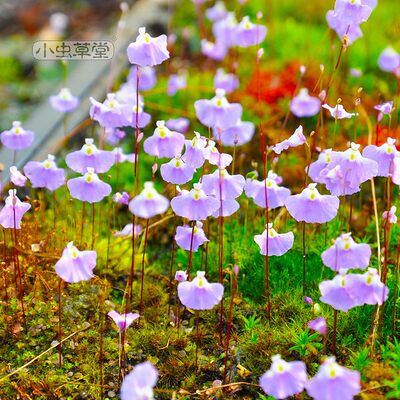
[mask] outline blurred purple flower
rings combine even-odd
[[[35,136],[34,132],[30,131],[24,129],[19,121],[14,121],[10,130],[1,132],[0,137],[2,144],[6,147],[12,150],[20,150],[31,146],[34,140]]]
[[[188,166],[182,159],[181,156],[177,156],[172,159],[167,163],[161,165],[160,172],[162,177],[164,181],[175,184],[182,184],[186,183],[192,179],[195,171],[192,167]]]
[[[157,77],[156,73],[155,68],[148,66],[146,67],[141,67],[139,70],[139,91],[146,91],[152,89],[156,85],[157,81]],[[127,79],[128,83],[129,81],[136,89],[137,77],[137,66],[133,65],[130,69]],[[136,92],[136,90],[133,91]]]
[[[393,205],[389,211],[384,211],[382,215],[382,220],[384,224],[387,221],[392,224],[396,224],[397,222],[397,217],[396,215],[397,207]]]
[[[225,146],[239,146],[247,143],[251,141],[255,131],[255,125],[251,122],[243,121],[239,120],[235,125],[228,128],[222,131],[218,129],[213,128],[213,135],[216,140],[221,141],[221,144]]]
[[[10,180],[13,184],[17,186],[22,187],[25,185],[27,178],[19,171],[18,170],[16,166],[11,166],[9,170],[10,172]]]
[[[273,223],[269,223],[266,230],[260,235],[255,235],[254,239],[260,248],[260,253],[263,255],[267,255],[267,240],[266,236],[268,231],[268,256],[280,256],[284,254],[292,248],[294,240],[294,236],[292,232],[282,233],[284,234],[277,233],[273,227]]]
[[[24,214],[31,208],[31,204],[23,202],[16,196],[16,189],[10,189],[8,197],[5,199],[5,203],[4,207],[0,211],[0,225],[4,228],[12,228],[19,229],[21,228],[20,224]]]
[[[308,325],[308,329],[309,328],[318,332],[323,335],[326,335],[327,331],[327,324],[325,318],[321,317],[316,318],[316,319],[309,321]]]
[[[193,230],[189,225],[178,226],[176,230],[175,239],[178,245],[183,249],[188,251],[192,250],[193,252],[197,252],[198,248],[205,243],[209,241],[206,236],[203,229],[203,225],[201,221],[196,221],[196,224]],[[192,238],[192,229],[193,231],[193,241]]]
[[[198,132],[195,132],[195,137],[191,140],[185,140],[185,152],[182,158],[188,166],[196,169],[202,166],[205,162],[204,149],[207,144],[207,139],[199,134]]]
[[[222,68],[218,68],[216,73],[214,77],[214,85],[215,89],[222,89],[228,94],[232,92],[239,87],[239,81],[238,77],[234,74],[230,73],[225,73],[225,72]]]
[[[65,113],[74,111],[78,106],[80,102],[78,98],[72,95],[68,88],[62,88],[58,94],[50,96],[49,101],[53,109],[60,112]]]
[[[383,50],[379,56],[378,60],[378,64],[381,70],[386,72],[390,72],[394,73],[400,66],[400,54],[396,51],[390,46],[389,46]]]
[[[359,114],[353,113],[348,113],[341,104],[338,104],[334,107],[332,107],[327,104],[323,104],[322,107],[328,110],[333,118],[338,119],[349,119]]]
[[[167,93],[170,97],[171,96],[175,95],[178,91],[186,88],[187,86],[187,78],[186,74],[182,73],[179,74],[173,74],[169,76],[167,87]]]
[[[182,270],[177,270],[179,271],[176,271],[174,279],[179,282],[187,281],[188,276],[187,272]]]
[[[203,152],[204,154],[205,159],[208,160],[211,165],[216,165],[220,167],[221,168],[225,168],[230,165],[233,159],[231,155],[226,153],[220,153],[217,148],[215,142],[211,140],[208,141],[208,146],[204,148]]]
[[[187,132],[189,128],[190,124],[190,123],[189,119],[185,118],[178,118],[176,119],[171,119],[167,120],[165,124],[167,128],[171,129],[170,130],[179,132],[183,134]]]
[[[321,102],[319,98],[308,95],[308,89],[301,88],[298,95],[294,97],[290,105],[290,109],[295,116],[300,118],[301,117],[311,117],[317,114],[321,107]]]
[[[125,225],[123,229],[114,233],[114,237],[131,237],[133,233],[133,225],[134,224],[130,223],[126,225]],[[134,228],[135,236],[136,237],[137,237],[141,234],[142,230],[142,229],[141,225],[135,225],[135,230]]]
[[[119,313],[113,310],[107,314],[107,315],[112,318],[115,323],[120,331],[122,331],[128,328],[136,319],[140,318],[140,315],[136,313],[119,314]]]
[[[127,192],[123,192],[123,193],[118,192],[114,194],[112,198],[114,202],[121,204],[128,205],[129,201],[129,195]]]
[[[215,4],[215,5],[209,8],[204,12],[206,16],[210,21],[215,22],[222,19],[227,15],[227,12],[224,1],[218,0]]]
[[[267,28],[262,25],[253,24],[248,16],[244,16],[241,22],[237,25],[235,33],[234,41],[235,45],[246,48],[247,47],[260,44],[264,39],[267,33]]]
[[[296,147],[306,143],[306,139],[303,133],[303,127],[300,125],[290,137],[290,138],[283,141],[273,146],[272,145],[272,150],[277,154],[281,154],[282,151],[287,149],[290,147]]]

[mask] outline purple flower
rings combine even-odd
[[[375,268],[368,268],[367,272],[363,274],[350,274],[348,277],[349,286],[348,289],[349,294],[355,298],[359,305],[369,304],[372,305],[381,305],[387,299],[389,291],[386,285],[380,281],[379,274]]]
[[[269,223],[266,230],[260,235],[255,235],[254,239],[260,248],[260,253],[263,255],[267,255],[267,240],[266,236],[268,231],[268,256],[280,256],[284,254],[292,248],[294,240],[294,236],[292,232],[282,233],[284,234],[277,233],[275,229],[272,228],[273,224]]]
[[[320,172],[320,179],[325,183],[327,188],[332,194],[337,196],[344,195],[349,195],[359,191],[359,185],[377,175],[378,171],[378,165],[376,161],[362,156],[359,150],[360,145],[351,142],[351,147],[343,152],[335,152],[331,155],[332,159],[328,166]]]
[[[196,221],[196,225],[195,225],[194,229],[191,227],[186,225],[182,226],[178,226],[176,230],[175,239],[178,245],[184,250],[196,252],[200,246],[204,243],[209,241],[206,236],[203,229],[203,225],[200,221]],[[193,232],[193,241],[192,238],[192,230]]]
[[[381,70],[386,72],[390,72],[394,73],[400,66],[400,54],[396,51],[390,46],[389,46],[383,50],[379,56],[378,60],[378,64]]]
[[[303,297],[304,302],[308,304],[313,305],[313,301],[310,297],[306,296]]]
[[[371,249],[369,245],[365,243],[356,243],[351,236],[351,233],[343,233],[333,242],[335,243],[321,254],[322,260],[324,264],[334,271],[338,271],[341,269],[365,269],[369,265],[371,254]]]
[[[322,178],[321,177],[321,171],[328,167],[328,166],[332,159],[332,155],[336,153],[337,152],[332,152],[332,149],[324,149],[326,150],[322,150],[318,158],[315,162],[311,163],[308,169],[308,174],[311,179],[315,182],[320,183],[324,183],[324,179]],[[306,170],[307,172],[307,167]]]
[[[353,400],[355,395],[359,393],[361,389],[360,378],[360,373],[341,366],[337,364],[334,357],[328,357],[320,367],[318,372],[306,385],[307,393],[315,400],[329,400],[333,399],[348,400]]]
[[[92,105],[90,109],[90,117],[94,120],[98,121],[101,126],[105,128],[114,128],[126,126],[131,126],[132,124],[133,113],[132,112],[132,105],[128,104],[124,104],[119,102],[114,93],[109,93],[106,100],[102,103],[98,102],[92,97],[90,97],[90,101]]]
[[[387,102],[374,106],[374,109],[378,110],[381,113],[386,115],[390,115],[392,112],[394,108],[393,107],[393,101],[388,101],[390,102]]]
[[[182,184],[186,183],[192,179],[195,171],[192,167],[188,166],[182,159],[181,156],[177,156],[172,159],[167,163],[161,165],[160,172],[162,177],[164,181],[175,184]]]
[[[49,154],[46,160],[42,162],[31,161],[26,164],[24,168],[24,172],[31,182],[33,188],[46,188],[51,191],[53,191],[65,184],[65,172],[63,168],[58,168],[55,162],[55,158],[53,155]]]
[[[222,68],[218,68],[216,73],[214,77],[214,85],[215,89],[222,89],[228,94],[232,92],[239,87],[239,80],[237,76],[231,73],[225,73],[225,72]]]
[[[346,312],[350,309],[359,305],[357,299],[352,295],[350,293],[349,289],[352,284],[350,277],[352,276],[346,274],[346,270],[340,270],[338,275],[337,275],[331,280],[324,281],[319,284],[319,288],[322,295],[320,298],[321,301],[332,306],[336,310],[341,310]]]
[[[184,134],[188,131],[190,125],[190,121],[186,118],[178,118],[176,119],[171,119],[167,120],[165,124],[167,128],[168,128],[173,131],[177,131]]]
[[[308,329],[309,328],[318,332],[323,335],[326,335],[327,331],[327,324],[325,318],[321,317],[316,318],[316,319],[309,321],[308,325]]]
[[[131,237],[133,233],[133,224],[131,223],[126,225],[125,225],[123,229],[114,233],[114,237]],[[141,234],[142,230],[142,229],[141,225],[135,225],[135,227],[134,231],[135,237],[137,237]]]
[[[139,34],[135,42],[131,43],[128,47],[127,51],[128,59],[131,64],[136,64],[140,66],[153,66],[158,65],[169,58],[169,52],[167,48],[167,36],[163,35],[153,38],[147,33],[145,27],[141,27],[139,30]]]
[[[267,29],[265,26],[253,24],[250,20],[248,16],[244,16],[241,22],[237,25],[235,35],[234,41],[235,45],[246,48],[247,47],[259,44],[263,41],[267,33]]]
[[[188,276],[187,272],[182,270],[177,270],[175,274],[175,278],[174,279],[179,282],[182,282],[187,281]]]
[[[96,251],[79,251],[73,244],[73,242],[69,242],[67,246],[63,251],[62,255],[55,265],[56,272],[60,278],[69,283],[75,283],[88,280],[94,277],[93,270],[96,265],[96,260],[97,256]]]
[[[24,214],[31,208],[31,205],[28,203],[21,202],[16,195],[16,189],[9,189],[9,196],[5,199],[5,203],[4,207],[0,211],[0,225],[4,228],[12,228],[19,229],[21,228],[20,224]]]
[[[228,49],[227,48],[222,42],[218,40],[214,43],[209,41],[205,39],[201,39],[201,53],[209,58],[210,58],[216,61],[222,61],[225,57],[227,53]]]
[[[141,67],[139,70],[139,91],[146,91],[152,89],[156,85],[157,79],[155,68],[149,66],[145,67]],[[127,80],[136,88],[137,78],[137,66],[133,65],[130,69]],[[136,90],[134,90],[135,95],[136,97]]]
[[[266,206],[266,194],[267,194],[268,204],[268,208],[271,209],[284,206],[286,200],[290,195],[291,191],[287,188],[279,186],[277,182],[279,177],[271,170],[270,170],[265,181],[260,181],[248,179],[247,178],[246,183],[245,190],[247,197],[252,198],[257,205],[263,208],[267,207]],[[265,194],[265,185],[267,193]]]
[[[316,188],[317,183],[312,183],[299,194],[290,196],[285,200],[285,205],[290,215],[298,221],[304,221],[307,223],[325,223],[336,217],[339,206],[339,201],[338,197],[330,195],[321,195]]]
[[[243,191],[245,180],[243,176],[239,174],[235,175],[230,175],[226,169],[217,169],[211,174],[203,175],[202,180],[202,188],[207,195],[211,195],[219,199],[225,200],[234,199],[240,196]]]
[[[10,170],[10,179],[13,184],[17,186],[22,187],[25,185],[27,178],[20,172],[18,170],[16,166],[11,166],[9,170]]]
[[[229,103],[225,96],[225,91],[222,89],[216,89],[216,96],[210,100],[197,100],[194,105],[196,111],[196,115],[202,124],[208,127],[223,130],[235,125],[240,121],[242,113],[242,106],[238,103]]]
[[[330,28],[336,31],[337,34],[342,41],[346,35],[347,40],[347,44],[352,44],[354,41],[363,36],[363,34],[358,24],[348,24],[342,19],[340,15],[334,12],[334,10],[329,10],[326,15],[326,19]]]
[[[122,148],[118,147],[115,147],[112,151],[113,155],[114,153],[115,160],[115,164],[120,163],[127,162],[134,163],[135,161],[135,154],[132,153],[128,154],[124,154]]]
[[[184,89],[187,87],[187,78],[186,74],[174,74],[170,75],[167,86],[167,93],[170,97],[171,96],[175,95],[179,90]]]
[[[397,217],[396,215],[397,207],[393,205],[389,211],[384,211],[382,216],[382,220],[384,224],[387,221],[392,224],[396,224],[397,222]]]
[[[220,201],[212,196],[207,196],[203,190],[201,184],[198,183],[193,185],[193,189],[189,191],[184,190],[171,200],[171,207],[176,215],[192,220],[204,220],[220,208]]]
[[[187,308],[195,310],[200,310],[211,309],[222,300],[224,289],[223,285],[219,283],[209,283],[205,277],[205,271],[197,271],[197,275],[191,282],[187,281],[178,283],[178,295],[181,302]]]
[[[6,147],[12,150],[20,150],[29,147],[33,143],[35,135],[34,132],[25,130],[19,121],[14,121],[10,130],[3,131],[0,135],[1,143]]]
[[[129,206],[130,211],[135,215],[141,218],[149,219],[159,214],[166,212],[169,207],[169,200],[165,197],[159,194],[154,187],[153,182],[145,182],[144,188],[140,194],[136,196],[130,201]]]
[[[214,6],[207,9],[205,13],[206,17],[211,21],[214,22],[222,19],[227,15],[227,11],[225,5],[223,1],[220,0],[216,2]]]
[[[229,12],[224,18],[214,23],[212,28],[214,36],[219,43],[226,48],[231,47],[235,45],[236,32],[238,24],[234,12]]]
[[[77,108],[79,104],[79,98],[73,96],[68,88],[62,88],[57,95],[50,96],[49,101],[51,106],[57,111],[65,113],[71,112]]]
[[[221,168],[225,168],[230,165],[233,159],[231,155],[226,153],[220,153],[217,148],[214,141],[210,140],[208,142],[208,146],[204,148],[203,152],[204,154],[205,159],[208,160],[210,164],[219,166]]]
[[[272,363],[270,369],[260,377],[260,385],[265,393],[277,399],[284,399],[302,392],[304,389],[307,382],[307,376],[306,365],[301,361],[297,361],[287,362],[283,360],[279,354],[272,357]]]
[[[119,143],[126,135],[125,131],[122,130],[117,128],[105,128],[105,141],[109,144],[113,146]]]
[[[204,150],[207,144],[207,139],[199,134],[198,132],[195,132],[195,137],[191,140],[185,140],[185,152],[182,158],[187,165],[195,169],[199,168],[203,165],[205,161]]]
[[[351,68],[349,72],[350,76],[357,78],[361,77],[363,75],[363,71],[361,69],[357,68]]]
[[[308,89],[304,88],[300,90],[298,95],[294,97],[290,105],[290,109],[295,116],[300,118],[301,117],[311,117],[317,114],[321,107],[321,102],[319,98],[308,95]]]
[[[136,313],[134,313],[120,314],[113,310],[107,314],[107,315],[112,318],[115,323],[120,331],[122,331],[128,328],[134,321],[140,317],[140,315]]]
[[[114,194],[112,198],[114,202],[121,204],[128,205],[129,201],[129,195],[127,192],[123,192],[123,193],[118,192]]]
[[[277,154],[281,154],[282,151],[287,149],[290,147],[296,147],[306,143],[306,139],[303,133],[303,127],[300,125],[290,137],[290,138],[283,141],[279,143],[272,147],[272,150]]]
[[[93,203],[100,202],[103,198],[107,196],[111,193],[112,189],[110,185],[100,180],[97,174],[95,173],[93,168],[88,167],[85,175],[84,176],[68,180],[67,185],[70,192],[71,197],[75,198],[79,200],[88,202]]]
[[[125,377],[121,386],[121,400],[150,400],[154,398],[153,389],[157,382],[158,377],[158,373],[156,369],[151,362],[145,362],[135,366],[133,370],[127,375]]]
[[[157,121],[157,127],[154,132],[154,134],[146,139],[143,146],[146,153],[150,155],[160,157],[158,158],[165,157],[172,158],[176,155],[181,153],[185,141],[184,137],[181,133],[174,131],[169,130],[165,125],[165,121]]]
[[[255,131],[255,125],[251,122],[243,121],[239,120],[235,125],[228,128],[222,131],[218,129],[213,128],[213,136],[225,146],[235,146],[242,145],[251,141]]]
[[[100,150],[94,145],[94,140],[90,138],[86,138],[85,143],[79,151],[75,151],[66,155],[66,163],[70,169],[76,172],[82,173],[82,174],[86,172],[87,168],[91,168],[97,173],[103,173],[108,171],[115,162],[115,156],[112,152],[108,151]]]
[[[341,104],[337,104],[335,107],[331,107],[327,104],[323,104],[322,107],[328,110],[333,118],[338,119],[348,119],[353,117],[354,116],[358,115],[359,114],[353,113],[348,113]]]

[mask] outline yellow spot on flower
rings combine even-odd
[[[221,100],[217,100],[216,102],[216,106],[219,107],[223,106],[222,105],[222,101]]]

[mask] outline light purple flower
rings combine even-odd
[[[35,136],[34,132],[30,131],[24,129],[19,121],[14,121],[10,130],[3,131],[0,135],[1,143],[6,147],[12,150],[20,150],[31,146],[34,140]]]
[[[146,91],[152,89],[156,85],[157,81],[157,77],[156,73],[155,68],[149,66],[145,67],[141,67],[139,70],[139,91]],[[135,87],[137,82],[137,66],[133,65],[130,69],[127,80]]]
[[[128,154],[124,154],[123,149],[119,147],[115,147],[112,151],[115,157],[115,164],[120,163],[127,162],[134,163],[135,161],[135,154],[133,153]]]
[[[332,107],[327,104],[323,104],[322,107],[328,110],[333,118],[338,119],[349,119],[359,114],[353,113],[348,113],[341,104],[338,104],[334,107]]]
[[[234,74],[230,73],[225,73],[225,72],[222,68],[218,68],[216,73],[214,77],[214,85],[215,89],[222,89],[228,94],[232,92],[239,87],[239,81],[238,77]]]
[[[130,223],[126,225],[125,225],[121,231],[118,231],[114,233],[114,237],[131,237],[133,233],[133,225],[134,224]],[[142,229],[141,225],[135,225],[135,227],[134,231],[135,237],[139,237],[142,231]]]
[[[71,283],[75,283],[88,280],[94,277],[93,270],[95,268],[97,255],[96,251],[79,251],[73,244],[73,242],[69,242],[67,246],[63,251],[62,255],[55,265],[55,269],[58,276],[66,282]]]
[[[133,370],[127,375],[125,377],[121,386],[121,400],[150,400],[154,398],[153,389],[157,382],[158,376],[158,372],[151,362],[145,362],[135,366]]]
[[[169,76],[167,87],[167,93],[170,97],[171,96],[175,95],[178,91],[186,88],[187,86],[187,75],[182,73],[178,74],[173,74]]]
[[[312,183],[299,194],[290,196],[285,200],[285,205],[290,215],[298,221],[304,221],[307,223],[324,223],[333,219],[337,214],[339,206],[339,201],[338,197],[330,195],[321,195],[316,188],[316,183]]]
[[[187,308],[194,310],[200,310],[211,309],[222,300],[224,289],[223,285],[219,283],[209,283],[205,277],[205,271],[197,271],[197,276],[192,281],[180,282],[178,285],[178,295],[181,302]]]
[[[281,154],[282,151],[287,149],[290,147],[296,147],[306,143],[306,139],[303,133],[303,127],[300,125],[290,137],[290,138],[283,141],[273,146],[272,149],[276,154]]]
[[[71,153],[67,154],[65,161],[69,168],[76,172],[82,173],[82,174],[86,172],[87,168],[91,168],[97,173],[103,173],[108,171],[115,162],[115,155],[111,152],[98,149],[94,144],[94,140],[90,138],[86,138],[85,143],[79,151],[75,151]]]
[[[389,46],[383,50],[379,56],[378,60],[378,64],[381,70],[386,72],[390,72],[394,73],[400,66],[400,54],[396,51],[390,46]]]
[[[146,139],[143,146],[145,152],[150,155],[160,157],[158,158],[166,157],[171,158],[176,156],[174,155],[180,154],[183,148],[185,141],[184,137],[181,133],[174,131],[169,130],[165,125],[165,121],[157,121],[157,127],[154,132],[154,134]]]
[[[212,196],[207,196],[203,190],[201,184],[198,183],[193,185],[193,189],[189,191],[184,190],[171,200],[171,207],[176,215],[192,220],[204,220],[220,208],[220,201]]]
[[[264,39],[267,33],[267,28],[262,25],[253,24],[250,20],[248,16],[244,16],[241,22],[237,25],[235,33],[234,41],[235,45],[246,48],[250,46],[256,45],[261,43]]]
[[[311,179],[315,182],[320,183],[324,183],[324,179],[322,178],[321,177],[321,171],[328,167],[329,164],[332,160],[332,155],[336,153],[331,150],[333,149],[324,149],[326,150],[322,150],[317,160],[310,164],[309,168],[308,169],[308,174]],[[307,167],[306,170],[307,172]]]
[[[26,164],[24,168],[24,172],[31,182],[33,188],[42,188],[44,187],[51,191],[53,191],[65,184],[65,172],[63,168],[58,168],[55,162],[55,158],[53,155],[49,154],[46,160],[42,161],[44,162],[31,161]]]
[[[269,223],[266,230],[260,235],[255,235],[254,239],[260,248],[260,252],[262,255],[275,256],[280,256],[284,254],[292,248],[294,240],[294,236],[292,232],[283,233],[281,234],[276,232],[276,231],[273,227],[273,223]],[[267,239],[266,237],[268,231],[268,255],[267,252]]]
[[[231,155],[226,153],[220,153],[217,148],[215,142],[211,140],[208,141],[208,146],[204,148],[203,152],[204,154],[205,159],[208,160],[211,165],[215,165],[220,167],[221,168],[225,168],[230,165],[233,159]]]
[[[105,128],[105,133],[104,131],[105,137],[105,141],[109,144],[113,146],[117,144],[126,136],[126,132],[120,129],[116,128]]]
[[[397,217],[396,215],[397,207],[393,205],[389,211],[384,211],[382,216],[382,220],[385,225],[386,222],[387,221],[392,224],[396,224],[397,222]]]
[[[202,180],[202,188],[207,195],[211,195],[219,199],[225,200],[234,199],[240,196],[243,191],[244,186],[245,182],[245,178],[239,174],[234,175],[230,175],[226,169],[217,169],[211,174],[203,175]]]
[[[375,268],[368,268],[368,271],[364,274],[350,274],[348,277],[348,292],[352,297],[356,299],[358,305],[370,304],[371,305],[381,305],[387,299],[389,291],[386,285],[381,282],[378,272]]]
[[[88,202],[93,203],[100,202],[103,198],[107,196],[111,193],[112,189],[110,185],[100,180],[97,174],[95,173],[93,168],[88,167],[85,175],[84,176],[68,180],[67,185],[70,192],[71,197],[75,198],[79,200]]]
[[[304,302],[310,305],[313,305],[313,301],[310,297],[306,296],[303,297]]]
[[[162,177],[164,181],[175,184],[182,184],[186,183],[192,179],[195,171],[192,167],[186,165],[186,163],[182,160],[181,156],[177,156],[172,159],[167,163],[161,165],[160,172]]]
[[[196,221],[196,225],[195,225],[194,229],[191,227],[186,225],[182,226],[178,226],[176,230],[175,239],[178,245],[184,250],[196,252],[200,246],[209,241],[206,236],[203,229],[203,225],[200,221]],[[192,230],[193,232],[193,241],[192,238]]]
[[[309,321],[308,325],[308,329],[309,328],[318,332],[323,335],[326,335],[327,331],[327,324],[325,318],[321,317],[316,318],[316,319]]]
[[[21,228],[20,224],[24,214],[32,207],[29,203],[21,202],[19,198],[16,195],[16,189],[10,189],[8,197],[5,199],[5,203],[4,207],[0,211],[0,225],[4,228],[12,228],[19,229]]]
[[[300,118],[301,117],[311,117],[317,114],[321,107],[321,102],[319,98],[308,95],[308,89],[304,88],[300,90],[298,95],[294,97],[290,105],[290,109],[295,116]]]
[[[350,309],[359,305],[358,300],[350,293],[349,289],[352,284],[351,278],[350,280],[351,275],[346,275],[346,270],[340,270],[338,275],[337,275],[331,280],[324,281],[319,284],[319,288],[322,295],[320,298],[321,301],[332,306],[336,310],[341,310],[346,312]]]
[[[266,196],[268,201],[268,208],[271,209],[284,206],[286,200],[290,195],[291,191],[287,188],[278,185],[278,176],[271,170],[270,170],[265,181],[261,181],[248,179],[246,181],[245,192],[247,197],[252,198],[257,205],[263,208],[267,207],[266,206]],[[267,193],[265,193],[265,185],[266,189]]]
[[[179,271],[176,271],[174,279],[179,282],[187,281],[188,276],[187,272],[182,270],[177,270]]]
[[[356,243],[351,236],[351,233],[343,233],[333,242],[335,243],[321,254],[322,260],[324,264],[334,271],[338,271],[341,269],[364,269],[368,267],[371,255],[371,249],[369,245],[365,243]]]
[[[235,125],[240,121],[242,114],[242,106],[238,103],[229,103],[225,96],[225,91],[222,89],[216,89],[216,96],[210,100],[197,100],[194,105],[195,107],[197,117],[204,126],[223,130]]]
[[[121,192],[123,193],[118,192],[114,194],[112,198],[114,202],[121,204],[128,205],[129,201],[129,194],[126,192]]]
[[[222,131],[218,129],[213,128],[213,134],[214,138],[221,142],[222,145],[227,146],[237,146],[245,144],[251,141],[255,131],[255,125],[251,122],[243,121],[239,120],[235,125],[228,128]]]
[[[165,124],[167,128],[168,128],[173,131],[177,131],[183,134],[187,132],[189,128],[190,124],[190,123],[189,119],[185,118],[178,118],[176,119],[171,119],[167,120]]]
[[[167,36],[163,35],[153,38],[147,33],[145,27],[141,27],[139,30],[139,34],[135,42],[131,43],[128,47],[127,51],[128,59],[131,64],[136,64],[140,66],[152,66],[159,65],[170,57],[167,47]]]
[[[129,206],[130,211],[135,215],[141,218],[149,219],[159,214],[161,214],[167,211],[169,207],[169,200],[165,197],[159,194],[154,187],[153,182],[145,182],[144,188],[140,194],[136,196],[130,201]]]
[[[25,185],[27,178],[19,171],[18,170],[16,166],[11,166],[9,170],[10,170],[10,179],[13,184],[17,186],[22,187]]]
[[[315,400],[330,400],[334,399],[347,400],[353,400],[355,395],[359,393],[361,389],[360,378],[360,373],[341,366],[337,364],[334,357],[328,357],[320,367],[318,372],[306,385],[307,393]]]
[[[386,115],[390,115],[392,112],[394,108],[393,107],[393,101],[388,101],[390,102],[387,102],[374,106],[374,109],[378,110],[381,113]]]
[[[51,106],[57,111],[65,113],[71,112],[77,108],[79,104],[79,98],[73,96],[68,88],[62,88],[57,95],[50,96],[49,101]]]
[[[205,12],[206,17],[211,21],[214,22],[222,19],[227,15],[227,11],[224,2],[220,0],[218,0],[213,7],[208,8]]]
[[[334,12],[334,10],[329,10],[326,15],[326,19],[330,28],[336,31],[339,38],[343,41],[343,40],[346,35],[347,41],[346,39],[347,44],[352,44],[354,41],[363,36],[363,34],[358,24],[348,24],[342,17],[342,16]]]
[[[107,314],[107,315],[112,318],[115,323],[120,331],[122,331],[128,328],[136,319],[140,318],[140,315],[136,313],[119,314],[119,313],[113,310]]]
[[[214,43],[209,41],[205,39],[201,39],[201,53],[209,58],[210,58],[216,61],[222,61],[225,57],[227,53],[228,50],[226,46],[222,42],[218,40]]]
[[[195,169],[199,168],[203,165],[205,161],[204,150],[207,145],[207,139],[201,135],[197,132],[195,132],[195,137],[191,140],[185,140],[185,152],[182,158],[188,166],[190,166]]]
[[[351,68],[349,72],[350,76],[357,78],[361,77],[363,75],[363,71],[361,69],[357,68]]]
[[[272,363],[270,369],[260,377],[260,385],[265,393],[277,399],[284,399],[302,392],[304,389],[307,382],[307,376],[306,365],[301,361],[297,361],[287,362],[283,360],[279,354],[272,357]]]
[[[378,165],[378,169],[377,176],[387,177],[392,174],[394,166],[394,158],[399,155],[399,154],[395,145],[396,141],[397,140],[389,137],[386,142],[380,146],[370,145],[364,148],[362,155],[367,158],[375,161]]]
[[[214,35],[217,41],[221,43],[225,48],[234,46],[235,42],[237,26],[238,25],[235,14],[233,12],[229,12],[224,18],[214,23],[212,29]]]
[[[98,121],[101,126],[105,128],[115,128],[127,126],[132,126],[132,120],[133,116],[132,109],[132,105],[119,102],[115,94],[113,93],[109,93],[104,103],[100,103],[92,97],[90,97],[90,101],[92,105],[89,112],[90,116],[93,120]]]

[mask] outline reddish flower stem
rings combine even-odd
[[[145,259],[147,243],[148,236],[149,218],[146,219],[146,224],[144,242],[143,252],[142,256],[141,271],[141,281],[140,298],[139,313],[142,317],[143,307],[143,298],[144,286],[145,266]]]

